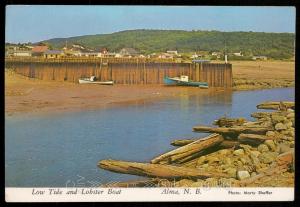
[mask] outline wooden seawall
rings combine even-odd
[[[183,75],[188,75],[190,80],[208,82],[210,87],[232,87],[232,64],[200,63],[150,62],[144,60],[137,60],[139,59],[128,61],[105,61],[97,59],[87,61],[81,60],[72,61],[64,59],[60,61],[56,60],[50,60],[32,59],[26,61],[13,59],[5,59],[6,68],[14,68],[16,73],[32,78],[47,80],[65,81],[78,82],[78,79],[84,77],[96,76],[100,81],[112,80],[117,84],[163,84],[163,78],[166,76],[173,77]]]

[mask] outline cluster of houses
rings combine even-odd
[[[133,57],[146,58],[177,58],[182,56],[175,50],[171,50],[164,53],[153,53],[149,55],[143,55],[133,48],[123,48],[118,52],[109,52],[107,48],[99,48],[95,50],[86,48],[83,46],[77,44],[73,44],[70,48],[65,47],[60,50],[51,50],[48,46],[44,45],[28,46],[30,45],[12,46],[8,46],[6,49],[6,57],[38,57],[51,58],[74,57],[113,57],[118,58],[125,57],[129,58]]]
[[[251,59],[254,60],[267,60],[267,56],[252,56]],[[243,57],[244,55],[241,51],[239,52],[229,53],[229,55],[237,57]],[[211,56],[217,57],[215,58],[220,59],[222,55],[222,53],[220,52],[213,52],[212,51]]]
[[[38,57],[51,58],[74,57],[91,57],[96,58],[109,57],[120,58],[125,57],[129,58],[133,57],[146,58],[174,59],[181,59],[184,55],[179,54],[177,50],[167,50],[166,52],[154,53],[147,55],[142,54],[133,48],[123,48],[118,52],[111,52],[106,48],[90,49],[78,44],[74,44],[69,47],[66,46],[61,49],[63,50],[54,50],[45,45],[29,45],[26,44],[22,45],[10,45],[6,47],[6,57]],[[222,52],[213,52],[210,54],[206,54],[198,52],[188,56],[188,58],[192,59],[203,58],[210,58],[207,56],[215,57],[219,60],[222,56]],[[255,60],[267,60],[267,56],[253,56],[252,59]],[[244,56],[242,52],[229,53],[229,55],[240,57]]]

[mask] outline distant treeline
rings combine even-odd
[[[200,51],[219,52],[224,53],[225,49],[227,53],[242,52],[244,56],[261,55],[276,59],[286,59],[291,58],[294,54],[294,46],[295,34],[291,33],[275,33],[253,32],[231,32],[209,31],[193,31],[171,30],[130,30],[108,34],[89,35],[66,38],[58,38],[42,41],[49,44],[54,48],[61,48],[65,45],[67,40],[68,45],[73,44],[78,44],[86,46],[90,48],[96,49],[105,47],[112,51],[118,52],[121,48],[128,47],[137,49],[140,52],[144,54],[149,54],[155,52],[164,52],[167,50],[176,50],[181,53],[188,52],[196,52]]]

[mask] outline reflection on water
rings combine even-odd
[[[273,89],[259,91],[210,93],[206,95],[191,95],[183,94],[179,97],[159,100],[155,102],[134,104],[130,106],[119,107],[96,111],[81,112],[58,116],[20,117],[6,117],[5,130],[5,178],[6,186],[27,187],[40,186],[54,186],[59,187],[70,186],[99,186],[99,184],[114,181],[136,179],[136,176],[118,174],[102,170],[97,167],[97,162],[102,159],[118,159],[122,160],[146,162],[157,155],[174,148],[169,143],[176,138],[183,138],[200,137],[206,134],[192,133],[192,127],[198,124],[210,124],[220,116],[243,117],[251,120],[250,113],[255,112],[257,103],[268,100],[294,100],[294,89]]]

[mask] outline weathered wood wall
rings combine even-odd
[[[100,81],[112,80],[117,84],[163,84],[163,79],[165,76],[172,77],[183,75],[188,75],[190,80],[208,82],[210,87],[232,87],[232,64],[199,63],[153,63],[137,61],[136,63],[131,62],[131,63],[126,62],[120,63],[111,63],[105,64],[98,61],[90,62],[30,62],[10,61],[6,61],[6,67],[14,68],[17,73],[31,78],[35,78],[45,80],[65,81],[78,82],[78,79],[84,77],[96,76]]]

